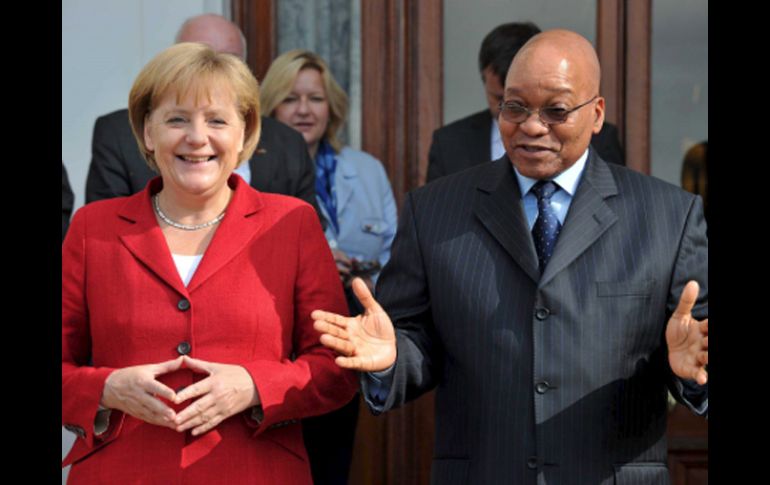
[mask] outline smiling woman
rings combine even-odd
[[[180,97],[175,91],[167,93],[151,113],[144,127],[144,139],[146,148],[152,152],[164,183],[164,188],[156,197],[166,205],[174,207],[180,214],[170,214],[177,220],[190,219],[189,223],[197,223],[196,219],[208,220],[208,212],[221,213],[228,203],[232,191],[225,184],[238,163],[238,155],[243,151],[244,123],[230,94],[220,88],[214,88],[206,100],[196,100],[190,92]],[[198,201],[198,207],[191,207],[186,211],[177,203],[171,203],[170,199],[183,201],[189,193]]]
[[[141,71],[129,95],[129,115],[135,137],[149,165],[160,174],[139,194],[92,203],[76,212],[62,248],[62,420],[79,437],[62,465],[72,464],[69,483],[312,483],[299,418],[330,412],[351,400],[356,388],[355,375],[334,365],[334,354],[321,346],[310,318],[310,310],[327,305],[344,312],[345,304],[332,257],[313,207],[297,198],[257,192],[232,171],[255,151],[260,131],[258,85],[246,65],[233,55],[217,53],[202,44],[180,43],[160,53]]]
[[[233,193],[226,182],[234,169],[252,154],[258,141],[260,125],[257,82],[237,59],[211,52],[209,56],[199,56],[201,45],[180,44],[163,52],[139,75],[129,96],[129,114],[135,135],[148,164],[162,175],[163,188],[156,196],[156,207],[165,207],[164,229],[171,245],[179,242],[178,250],[185,254],[191,251],[195,254],[204,252],[214,230],[213,224],[206,226],[207,231],[175,238],[176,230],[200,226],[221,216]],[[168,224],[169,219],[178,224]]]

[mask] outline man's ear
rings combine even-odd
[[[605,115],[605,99],[602,97],[598,97],[595,106],[594,112],[595,118],[592,131],[594,134],[598,134],[603,126]]]

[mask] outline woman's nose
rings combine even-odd
[[[190,144],[195,145],[204,144],[206,141],[205,123],[195,121],[188,124],[188,129],[186,135],[186,141]]]
[[[303,97],[304,98],[300,98],[298,105],[298,113],[302,114],[306,114],[309,113],[309,106],[308,99]]]

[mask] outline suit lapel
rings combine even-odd
[[[250,191],[242,179],[233,175],[228,182],[235,191],[224,218],[220,224],[189,284],[186,288],[181,280],[164,237],[155,217],[150,198],[162,188],[162,181],[159,177],[153,180],[139,196],[130,197],[119,212],[119,217],[133,223],[125,232],[119,236],[124,246],[161,279],[181,294],[187,296],[210,277],[222,268],[243,249],[263,225],[261,219],[252,216],[262,208],[261,196]]]
[[[474,213],[489,232],[503,247],[520,267],[536,282],[540,279],[536,253],[523,209],[520,191],[511,164],[506,155],[499,159],[484,166],[485,172],[481,181],[477,186],[479,195],[474,202]]]
[[[259,187],[268,188],[272,185],[269,183],[277,177],[273,172],[277,169],[277,164],[270,161],[274,155],[260,144],[252,156],[248,161],[251,174],[250,186],[259,189]]]
[[[119,217],[131,223],[119,237],[124,246],[149,269],[161,279],[180,293],[186,296],[187,292],[173,262],[167,243],[157,222],[151,204],[151,195],[159,191],[162,186],[162,180],[158,177],[149,182],[143,191],[127,199],[126,204],[117,212]]]
[[[200,286],[209,278],[220,270],[244,249],[261,227],[263,220],[257,217],[253,217],[263,206],[260,194],[249,191],[242,178],[232,176],[228,182],[235,191],[224,218],[221,222],[187,288],[190,293]]]
[[[563,270],[577,258],[589,247],[610,227],[617,221],[617,216],[610,208],[604,200],[618,194],[617,186],[611,173],[605,162],[590,150],[589,159],[576,193],[569,210],[552,256],[539,283],[541,287],[545,285],[557,274]]]

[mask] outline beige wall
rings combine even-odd
[[[85,197],[85,182],[91,154],[91,140],[94,121],[98,116],[126,107],[128,94],[132,83],[142,66],[161,50],[172,44],[177,29],[187,17],[206,12],[223,13],[225,8],[229,9],[230,0],[64,0],[62,4],[62,159],[66,167],[75,197],[75,208],[83,206]]]

